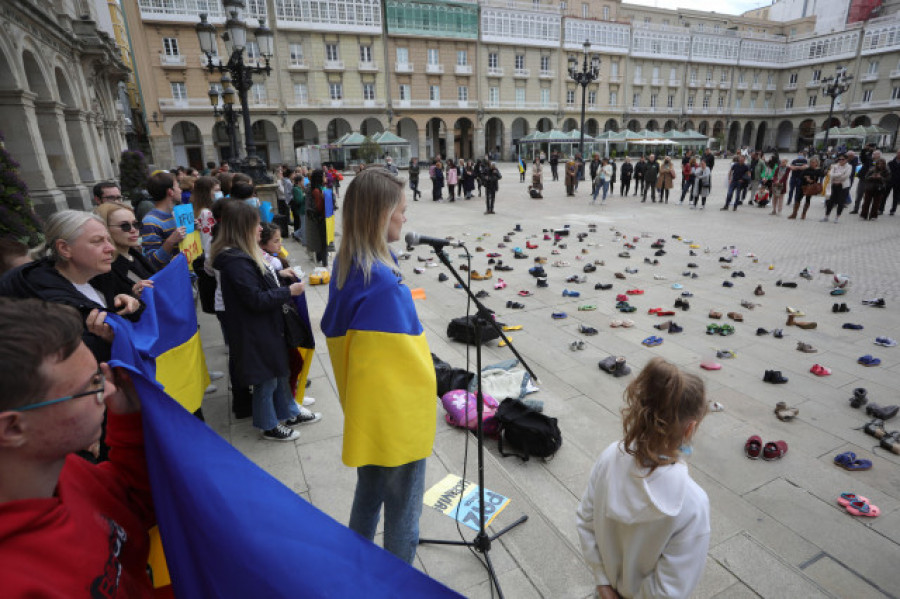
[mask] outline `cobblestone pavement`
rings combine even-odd
[[[871,223],[845,213],[839,224],[818,222],[824,213],[821,199],[814,200],[807,219],[792,221],[749,206],[723,213],[726,169],[722,161],[715,168],[713,190],[706,210],[612,196],[602,205],[590,206],[585,186],[571,199],[545,168],[545,200],[531,200],[511,165],[504,165],[495,215],[485,215],[481,200],[431,203],[429,185],[423,185],[423,201],[409,203],[407,231],[463,239],[475,256],[472,268],[484,273],[488,259],[474,248],[497,251],[515,268],[473,285],[490,293],[485,302],[504,322],[524,326],[509,337],[539,378],[546,413],[559,419],[565,444],[551,462],[499,457],[495,441],[486,442],[485,486],[513,499],[491,528],[500,529],[525,513],[529,521],[495,541],[490,554],[506,598],[590,598],[594,583],[580,556],[573,515],[593,462],[605,446],[621,437],[622,392],[631,378],[613,379],[597,369],[597,361],[611,354],[623,355],[636,370],[657,354],[705,378],[709,399],[721,402],[726,411],[708,414],[696,437],[690,472],[711,498],[712,536],[705,574],[694,597],[900,597],[900,456],[873,449],[876,441],[858,429],[868,418],[846,402],[855,387],[866,387],[877,404],[900,403],[900,349],[873,345],[875,336],[900,337],[899,217],[885,216]],[[316,324],[318,346],[310,391],[325,419],[305,429],[296,444],[263,443],[247,421],[231,421],[225,385],[203,405],[211,425],[241,451],[339,522],[347,522],[356,475],[340,461],[342,419],[324,339]],[[429,250],[421,245],[401,267],[410,286],[424,288],[428,299],[416,302],[433,352],[456,366],[467,366],[466,347],[446,340],[446,323],[467,310],[462,292],[436,279],[442,267],[412,272]],[[486,571],[465,548],[421,546],[416,566],[469,597],[491,597]],[[428,464],[427,487],[452,473],[476,479],[473,438],[447,426],[440,414],[435,450]],[[688,312],[679,310],[673,319],[685,328],[681,335],[666,335],[651,327],[662,319],[647,314],[648,307],[671,307],[680,292],[670,289],[676,281],[694,293]],[[779,461],[746,460],[743,443],[752,434],[789,443],[789,453]],[[225,354],[216,320],[202,315],[201,330],[211,368],[225,370]],[[710,308],[744,313],[733,337],[713,337],[704,334]],[[634,298],[633,329],[609,328],[617,293],[634,287],[646,290]],[[878,518],[853,518],[835,503],[841,492],[857,492],[882,509]],[[459,538],[452,520],[426,507],[420,524],[423,538]],[[599,226],[580,244],[573,234],[559,257],[540,236],[542,229],[570,226],[573,233],[585,232],[590,222]],[[572,266],[555,268],[548,264],[549,288],[537,289],[527,271],[536,256],[567,260]],[[845,450],[874,461],[871,471],[851,473],[833,466],[833,456]],[[850,276],[852,283],[847,296],[830,297],[831,277],[818,272],[825,267]],[[819,326],[811,331],[785,326],[786,305],[800,309]],[[584,284],[566,284],[565,279],[594,258],[606,261]],[[311,317],[318,324],[327,298],[326,287],[308,289]],[[698,368],[719,347],[738,353],[713,373]],[[639,238],[630,260],[617,257],[622,248],[610,229]],[[800,409],[795,422],[779,422],[772,412],[777,400]],[[658,267],[643,263],[656,237],[667,241]],[[510,249],[537,234],[528,260],[512,260]],[[485,365],[512,355],[493,341],[484,347]],[[780,369],[791,382],[774,387],[761,381],[765,369]],[[722,248],[734,245],[739,256],[728,270],[721,268]],[[863,368],[856,358],[870,353],[884,360],[879,368]],[[754,335],[757,327],[786,329],[785,339]],[[523,228],[505,250],[496,245],[517,223]],[[833,375],[819,379],[808,371],[815,362],[833,369]],[[295,260],[310,270],[305,253],[291,241],[287,245]],[[653,333],[666,339],[656,348],[643,347],[640,341]],[[885,309],[862,306],[862,298],[885,297]],[[600,334],[584,338],[576,332],[581,323],[599,328]],[[795,350],[798,340],[813,344],[820,352],[806,355]],[[698,263],[696,280],[681,276],[688,262]],[[628,265],[639,270],[622,281],[612,277]],[[831,312],[835,301],[851,307],[846,315]],[[594,291],[594,282],[614,282],[611,291]],[[569,351],[569,342],[582,338],[585,351]],[[507,300],[522,301],[524,310],[506,310]],[[806,266],[815,274],[810,282],[796,276]],[[777,287],[778,279],[798,282],[797,289]],[[563,288],[581,291],[582,298],[562,297]],[[751,311],[740,306],[742,298],[762,304]],[[842,329],[847,321],[865,325],[862,331]],[[506,290],[493,290],[498,275],[508,282]],[[593,313],[576,310],[585,303],[599,305]],[[553,311],[567,311],[567,320],[551,320]],[[767,293],[759,298],[751,293],[759,283]],[[534,290],[534,297],[519,298],[519,289]],[[690,257],[688,240],[700,245]]]

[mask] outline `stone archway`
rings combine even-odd
[[[767,129],[767,125],[765,122],[761,122],[757,130],[756,141],[755,147],[760,150],[767,151],[765,138],[766,138]]]
[[[278,132],[275,124],[265,119],[261,119],[254,122],[251,126],[252,133],[256,149],[257,156],[266,162],[268,166],[272,167],[283,162],[280,149]]]
[[[813,119],[805,119],[799,124],[798,131],[797,149],[803,149],[814,144],[814,139],[816,131],[816,125]]]
[[[352,129],[348,121],[342,118],[335,118],[328,122],[326,130],[326,140],[328,144],[332,144],[345,134],[350,133]]]
[[[578,129],[578,122],[573,118],[569,118],[564,121],[562,129],[563,132],[569,132]]]
[[[448,155],[447,140],[447,128],[445,123],[441,118],[433,117],[426,123],[425,130],[425,134],[426,152],[429,158],[439,156],[445,159]]]
[[[240,156],[232,156],[232,145],[225,122],[219,121],[213,127],[212,134],[213,142],[219,162],[223,162],[233,159],[238,159]],[[237,131],[235,133],[235,147],[239,149],[239,143],[237,140],[241,137]]]
[[[629,121],[628,122],[626,129],[633,132],[637,132],[641,130],[641,127],[639,121],[635,119],[633,119]]]
[[[775,145],[778,150],[790,150],[792,144],[793,134],[793,124],[789,121],[785,120],[780,123],[776,132],[776,140]]]
[[[853,119],[851,126],[853,127],[862,126],[866,126],[866,127],[871,125],[871,120],[869,116],[865,115],[861,115]]]
[[[836,127],[840,127],[840,118],[832,116],[830,119],[826,118],[823,122],[821,126],[821,130],[824,131],[830,128]]]
[[[686,120],[683,124],[681,129],[683,133],[690,130],[694,130],[695,126],[692,120]]]
[[[458,159],[474,159],[474,124],[468,117],[463,117],[454,122],[454,154]]]
[[[173,126],[171,132],[171,141],[175,166],[189,166],[200,170],[204,168],[202,133],[194,123],[187,121],[178,121]]]
[[[519,140],[529,134],[529,128],[528,121],[524,118],[520,117],[513,120],[510,129],[510,141],[513,146],[512,150],[517,156],[526,149],[519,146]]]
[[[606,121],[604,125],[604,132],[618,132],[619,128],[618,121],[611,118]]]
[[[664,125],[663,130],[663,132],[669,132],[675,130],[677,130],[677,123],[673,120],[667,120]]]
[[[884,150],[895,150],[898,132],[900,128],[900,117],[897,115],[892,113],[881,118],[878,125],[889,132],[889,134],[885,136],[880,145]]]
[[[302,118],[298,120],[293,124],[292,128],[293,148],[319,144],[319,135],[318,128],[314,122],[309,119]]]
[[[504,126],[502,120],[497,117],[492,117],[486,122],[484,127],[485,143],[485,152],[494,160],[498,159],[501,155],[502,150],[505,146],[505,135]]]
[[[710,130],[708,121],[703,120],[699,123],[698,127],[698,131],[702,134],[706,136],[709,136],[709,132]]]
[[[713,133],[712,135],[716,140],[720,140],[724,141],[725,128],[725,124],[721,121],[716,121],[713,126]]]
[[[593,118],[590,118],[585,121],[585,134],[591,136],[596,136],[600,133],[599,128],[599,124],[597,120]]]
[[[655,132],[659,130],[659,126],[657,121],[654,119],[652,119],[648,121],[646,125],[646,129],[649,131]]]
[[[726,149],[730,151],[737,151],[741,129],[740,122],[735,121],[730,124],[726,145]]]
[[[544,132],[550,131],[554,128],[552,122],[548,117],[544,117],[539,119],[535,127],[537,131]]]
[[[377,133],[384,131],[384,128],[381,122],[377,119],[373,117],[369,117],[362,121],[360,128],[360,133],[365,136],[371,136]]]
[[[417,158],[421,161],[430,158],[427,156],[422,156],[420,152],[418,126],[414,120],[405,116],[397,122],[396,133],[399,137],[406,139],[410,145],[410,158]]]
[[[744,126],[742,135],[741,140],[741,145],[749,147],[751,151],[758,149],[760,149],[753,145],[753,137],[754,125],[752,121],[748,121]]]

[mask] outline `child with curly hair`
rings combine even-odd
[[[700,377],[680,371],[676,366],[658,357],[651,360],[625,391],[626,406],[622,409],[624,439],[607,446],[593,468],[588,485],[577,511],[576,520],[584,557],[594,574],[598,595],[602,599],[642,597],[689,597],[702,576],[710,538],[709,502],[706,494],[691,478],[683,458],[691,453],[690,442],[707,410],[704,385]]]

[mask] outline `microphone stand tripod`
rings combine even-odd
[[[533,378],[537,378],[494,319],[491,312],[483,305],[450,262],[449,258],[442,247],[436,247],[435,252],[439,259],[449,270],[464,290],[476,307],[476,316],[474,324],[477,377],[476,407],[477,413],[476,433],[477,441],[477,462],[479,493],[479,531],[472,541],[456,540],[420,539],[418,544],[429,544],[462,546],[473,548],[484,555],[487,569],[493,585],[497,590],[499,597],[503,599],[503,594],[490,558],[491,542],[528,520],[528,516],[524,515],[498,532],[489,536],[485,529],[484,443],[483,424],[484,405],[481,376],[482,360],[481,335],[480,330],[482,322],[488,322],[499,335]]]

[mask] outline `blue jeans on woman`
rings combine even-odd
[[[254,385],[252,396],[252,414],[254,427],[266,431],[275,428],[280,421],[292,419],[300,413],[299,407],[291,393],[288,377],[278,377]]]
[[[419,519],[422,512],[426,459],[420,460],[395,467],[386,467],[370,465],[357,468],[358,479],[348,527],[370,540],[374,540],[383,503],[385,513],[384,548],[406,562],[412,564],[415,557],[419,536]]]

